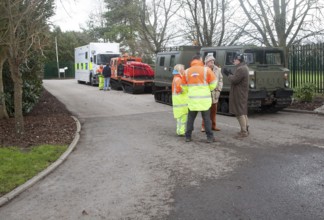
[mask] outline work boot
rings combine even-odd
[[[191,142],[192,141],[191,137],[186,137],[185,140],[187,142]]]
[[[215,131],[219,131],[222,130],[216,127],[211,129]]]
[[[249,136],[249,133],[245,131],[240,131],[242,132],[238,132],[238,134],[233,138],[238,139],[242,139]]]
[[[213,138],[208,138],[206,142],[209,143],[217,142],[216,138],[212,137]]]
[[[205,132],[205,130],[204,126],[202,126],[201,131],[201,132]]]

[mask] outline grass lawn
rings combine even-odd
[[[21,149],[13,147],[0,148],[0,196],[2,196],[25,182],[43,170],[58,159],[66,150],[68,146],[61,146],[44,145],[40,146],[34,147],[27,149]]]

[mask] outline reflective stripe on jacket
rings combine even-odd
[[[186,93],[183,90],[181,86],[182,82],[181,76],[178,74],[174,76],[172,84],[172,102],[174,118],[178,118],[185,114],[188,114],[188,97]]]
[[[211,106],[212,102],[211,97],[211,91],[215,89],[217,85],[217,80],[215,75],[210,68],[204,66],[203,62],[199,60],[193,60],[191,63],[191,67],[186,70],[184,75],[182,78],[182,84],[184,91],[188,93],[188,108],[192,111],[204,111],[208,110]]]

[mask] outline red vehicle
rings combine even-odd
[[[143,63],[141,58],[137,57],[129,56],[127,54],[120,57],[112,58],[110,62],[111,69],[112,73],[110,82],[112,89],[119,90],[123,90],[124,92],[136,94],[140,93],[151,92],[153,83],[154,76],[154,72],[152,68],[147,64]]]

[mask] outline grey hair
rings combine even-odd
[[[184,69],[183,70],[185,69],[183,64],[178,64],[174,66],[174,69],[178,71],[180,74],[180,70]]]

